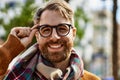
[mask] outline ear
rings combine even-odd
[[[73,31],[73,37],[75,40],[76,34],[76,28],[74,26]]]

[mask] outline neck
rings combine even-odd
[[[57,68],[61,69],[63,73],[64,72],[65,72],[67,67],[69,66],[70,58],[69,56],[67,59],[61,62],[57,63],[53,63],[53,65]]]

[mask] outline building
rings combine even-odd
[[[105,9],[98,11],[93,11],[94,16],[92,22],[93,20],[94,29],[94,33],[92,42],[94,53],[94,54],[99,52],[100,49],[103,49],[103,53],[106,57],[107,58],[105,64],[106,65],[104,71],[105,69],[104,73],[105,74],[101,76],[104,77],[111,77],[112,75],[112,43],[111,45],[112,41],[112,12],[107,10],[103,10]]]

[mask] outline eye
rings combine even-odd
[[[44,35],[47,35],[51,33],[51,28],[49,27],[44,26],[40,28],[40,33]]]
[[[63,34],[68,32],[69,31],[69,27],[66,25],[61,25],[57,27],[58,32]]]

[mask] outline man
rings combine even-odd
[[[73,44],[76,34],[76,29],[74,25],[73,14],[74,16],[73,12],[67,3],[63,0],[51,0],[44,6],[38,9],[34,17],[34,24],[35,24],[32,28],[22,27],[13,28],[6,43],[1,46],[0,51],[0,66],[0,73],[1,77],[5,75],[4,79],[7,80],[100,80],[99,78],[91,73],[88,72],[83,69],[83,63],[78,52],[77,54],[73,48]],[[27,50],[19,56],[13,67],[6,72],[8,65],[14,57],[15,57],[28,46],[29,42],[30,44],[35,33],[37,43],[32,46]]]

